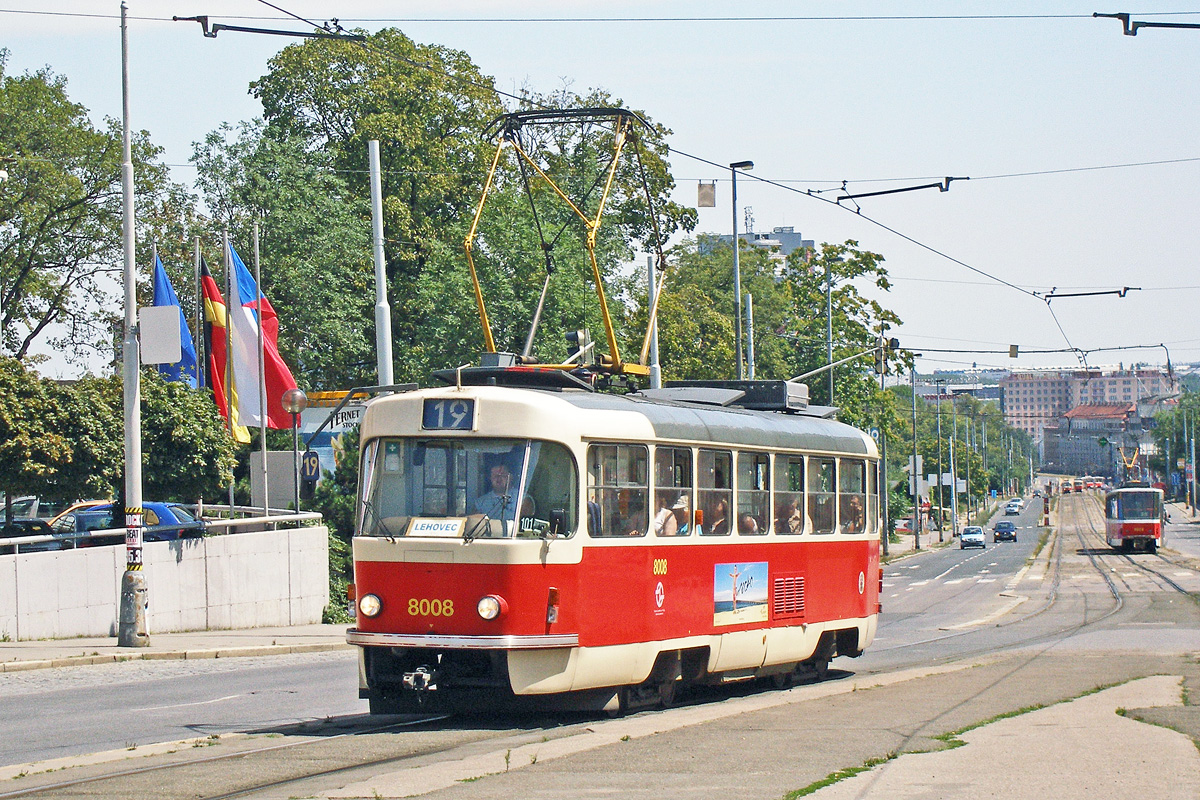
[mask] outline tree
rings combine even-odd
[[[54,429],[49,420],[53,414],[53,403],[44,383],[14,359],[0,356],[0,486],[6,495],[6,523],[11,515],[11,499],[18,494],[41,494],[54,483],[55,465],[70,457],[70,443]]]
[[[235,132],[227,126],[208,135],[191,158],[198,168],[197,184],[214,216],[206,230],[207,241],[220,241],[220,228],[227,228],[244,259],[249,263],[252,223],[259,221],[263,289],[281,319],[279,350],[301,386],[335,388],[374,382],[375,358],[373,314],[375,292],[366,196],[355,197],[325,151],[307,151],[299,139],[286,137],[260,124],[246,123]]]
[[[102,131],[93,126],[84,107],[68,100],[65,79],[45,69],[19,76],[4,74],[7,51],[0,50],[0,146],[9,176],[0,197],[0,350],[24,361],[37,340],[43,340],[64,352],[69,361],[82,362],[90,351],[107,352],[111,345],[114,299],[109,278],[122,272],[120,168],[122,153],[120,126],[112,119]],[[135,190],[143,207],[166,189],[166,169],[155,161],[159,153],[143,131],[134,138]]]

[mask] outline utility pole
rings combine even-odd
[[[920,505],[920,470],[918,466],[917,421],[916,384],[916,372],[914,363],[911,373],[912,424],[913,453],[910,474],[913,482],[912,489],[914,512],[914,522],[913,529],[915,550],[920,550],[921,510]]]
[[[956,447],[958,439],[957,424],[957,402],[951,398],[953,424],[951,441],[950,458],[952,498],[952,534],[959,535],[958,513],[957,466]]]
[[[829,365],[833,363],[832,331],[832,303],[831,299],[832,277],[831,271],[832,267],[832,263],[827,262],[826,275],[826,296],[827,306],[826,310],[827,324],[827,357]],[[834,371],[830,368],[829,375],[829,405],[834,406]]]
[[[730,163],[732,190],[732,200],[733,254],[734,258],[733,269],[736,317],[736,328],[735,332],[736,346],[736,378],[741,381],[743,377],[743,360],[742,337],[743,326],[740,269],[740,242],[738,232],[738,215],[736,185],[736,175],[739,170],[750,170],[754,166],[752,160]]]
[[[883,526],[881,531],[882,551],[884,556],[889,554],[889,517],[888,500],[889,496],[888,483],[888,472],[886,442],[886,430],[883,418],[883,408],[881,403],[879,424],[880,436],[881,460],[881,478],[880,485],[877,489],[881,505],[881,518]],[[885,388],[885,374],[881,372],[880,377],[881,395]]]
[[[936,400],[937,442],[938,468],[937,480],[938,492],[938,505],[937,509],[939,542],[944,542],[944,530],[942,509],[944,504],[944,494],[942,488],[944,482],[943,469],[940,407],[941,387],[944,382],[936,379],[934,381],[937,393]]]
[[[150,643],[147,622],[147,583],[143,567],[144,512],[142,505],[142,462],[140,403],[140,346],[138,337],[136,289],[134,182],[131,147],[128,63],[127,5],[121,2],[122,126],[122,193],[124,269],[124,333],[122,351],[123,404],[124,412],[124,469],[126,548],[126,567],[122,577],[118,627],[118,645],[124,647],[148,647]]]

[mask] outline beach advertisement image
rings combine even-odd
[[[714,568],[714,626],[723,626],[768,621],[768,562],[716,564]]]

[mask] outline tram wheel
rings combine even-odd
[[[1147,543],[1147,553],[1151,554],[1155,554],[1157,550],[1157,541],[1152,540]]]

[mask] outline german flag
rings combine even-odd
[[[201,262],[201,282],[204,306],[204,342],[206,357],[207,385],[211,387],[218,410],[228,422],[233,439],[248,444],[250,438],[247,428],[238,423],[236,385],[231,385],[229,397],[232,401],[233,414],[231,418],[226,395],[227,380],[232,384],[232,371],[227,369],[226,329],[228,322],[226,305],[222,295],[205,262],[202,257]]]

